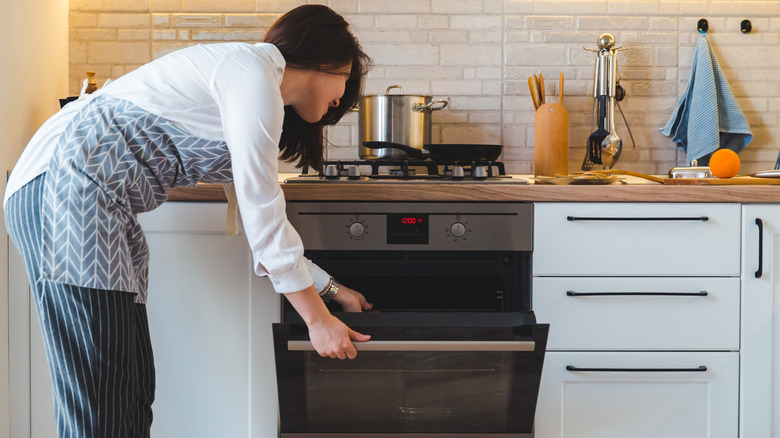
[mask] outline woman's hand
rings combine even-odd
[[[369,340],[371,336],[361,334],[352,330],[330,313],[313,285],[298,292],[286,293],[285,296],[305,322],[309,330],[309,334],[312,344],[320,356],[343,359],[347,358],[354,359],[358,353],[351,341],[365,342]],[[360,294],[350,289],[344,288],[360,296],[365,304],[365,298]],[[341,295],[342,289],[340,288],[337,296]],[[359,302],[357,296],[352,297]],[[353,295],[349,293],[344,295]]]
[[[367,302],[366,298],[360,293],[352,289],[347,287],[342,284],[339,287],[338,293],[333,298],[333,300],[340,304],[344,312],[360,312],[369,310],[373,307],[372,303]]]
[[[309,336],[312,344],[320,356],[341,359],[354,359],[357,355],[356,349],[352,341],[364,342],[369,340],[370,336],[359,333],[351,329],[339,320],[331,315],[327,318],[314,324],[309,325]]]

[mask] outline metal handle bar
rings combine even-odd
[[[758,242],[759,242],[758,251],[758,268],[755,274],[755,278],[762,278],[763,268],[763,222],[760,218],[756,218],[755,222],[758,227],[759,231]]]
[[[695,368],[590,368],[578,367],[571,365],[567,365],[565,370],[573,372],[644,372],[642,373],[651,372],[707,372],[707,367],[703,365]]]
[[[583,292],[567,291],[566,294],[573,297],[582,296],[697,296],[704,297],[708,296],[708,291],[690,292]]]
[[[692,217],[589,217],[567,216],[567,221],[700,221],[705,222],[709,220],[708,216]]]
[[[353,344],[358,351],[376,351],[387,352],[394,351],[398,352],[409,351],[443,352],[452,351],[533,351],[535,347],[535,341],[369,341],[365,342],[357,342]],[[315,351],[311,341],[305,340],[292,340],[287,343],[289,351]]]

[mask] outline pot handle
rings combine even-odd
[[[425,160],[425,155],[422,150],[417,149],[406,145],[393,142],[383,141],[363,141],[363,146],[364,146],[370,149],[379,149],[388,148],[400,150],[404,152],[418,160]]]
[[[419,112],[428,111],[436,111],[444,109],[449,105],[447,100],[440,99],[431,102],[425,105],[415,104],[412,107],[413,111]],[[433,107],[437,104],[441,105]]]
[[[400,95],[404,95],[404,91],[401,85],[392,85],[386,88],[386,94],[390,95],[390,90],[395,89],[395,88],[400,89],[401,92]]]

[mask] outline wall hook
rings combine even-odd
[[[746,34],[751,32],[752,30],[752,25],[750,21],[746,19],[741,22],[741,31]]]
[[[705,34],[708,32],[708,21],[703,18],[698,21],[697,25],[697,29],[700,33]]]

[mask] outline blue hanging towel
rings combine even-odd
[[[707,161],[710,154],[720,148],[727,148],[739,153],[754,139],[750,127],[731,90],[713,52],[706,34],[702,34],[698,41],[692,67],[691,78],[671,117],[665,126],[660,129],[661,133],[671,137],[678,147],[686,151],[688,164],[694,159],[700,160],[705,156]],[[707,164],[700,161],[699,165]]]

